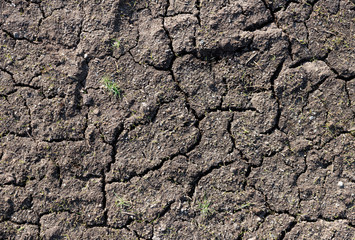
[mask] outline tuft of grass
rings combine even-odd
[[[119,196],[115,193],[116,198],[115,203],[116,206],[122,209],[123,208],[129,208],[131,207],[131,203],[130,202],[126,200],[122,197]]]
[[[199,203],[199,206],[198,206],[202,215],[203,216],[207,216],[211,215],[214,211],[213,210],[210,206],[211,205],[210,200],[209,202],[206,198],[202,201],[204,202]]]
[[[111,80],[109,76],[103,76],[101,80],[101,82],[106,89],[112,94],[116,97],[122,98],[121,97],[122,91],[118,85],[117,83],[112,80]]]

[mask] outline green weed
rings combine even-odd
[[[204,199],[203,202],[199,203],[199,206],[198,206],[202,215],[204,216],[208,216],[212,214],[214,212],[212,208],[210,207],[211,203],[206,199]]]
[[[116,199],[115,200],[115,205],[121,209],[126,208],[130,208],[131,206],[131,202],[130,202],[126,200],[122,197],[118,196],[115,192]]]
[[[116,97],[121,97],[122,91],[118,85],[117,83],[110,79],[110,77],[106,76],[104,76],[101,80],[101,82],[106,89]]]
[[[120,47],[120,40],[116,39],[113,39],[113,41],[112,46],[117,49],[121,48]]]

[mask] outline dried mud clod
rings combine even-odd
[[[351,0],[254,0],[250,1],[198,0],[138,0],[56,1],[40,0],[6,0],[0,2],[0,239],[7,239],[256,239],[355,239],[355,2]]]

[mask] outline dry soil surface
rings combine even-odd
[[[0,0],[0,239],[243,239],[248,240],[271,239],[355,239],[355,0],[79,0]]]

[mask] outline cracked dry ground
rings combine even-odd
[[[355,239],[355,3],[351,0],[179,0],[139,0],[135,1],[121,0],[1,0],[0,8],[0,239],[7,239],[274,239]],[[101,81],[104,76],[119,86],[122,96],[112,95]]]

